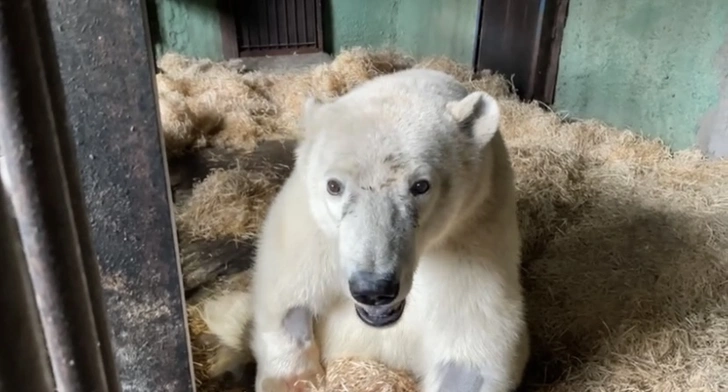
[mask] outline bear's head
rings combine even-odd
[[[488,156],[486,147],[499,129],[500,111],[496,100],[484,92],[468,93],[459,86],[440,93],[404,94],[394,90],[352,92],[328,103],[309,98],[303,110],[303,137],[296,152],[297,162],[305,181],[310,209],[322,232],[337,244],[343,283],[353,299],[360,318],[370,326],[381,327],[393,324],[401,317],[421,255],[445,239],[456,230],[464,212],[473,200],[487,193],[482,176]]]

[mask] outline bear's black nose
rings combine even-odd
[[[357,272],[350,277],[349,282],[349,288],[353,298],[362,305],[373,306],[378,306],[391,304],[397,298],[400,289],[400,285],[398,280],[394,274],[377,274],[366,272]]]

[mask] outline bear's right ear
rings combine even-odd
[[[468,95],[460,101],[454,101],[447,104],[447,110],[454,119],[462,132],[466,132],[481,148],[486,146],[499,130],[500,122],[500,109],[496,100],[490,95],[484,92],[476,91]]]

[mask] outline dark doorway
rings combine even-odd
[[[553,103],[563,31],[566,22],[569,0],[481,0],[481,6],[475,54],[475,70],[491,69],[508,77],[512,76],[518,95],[525,100],[538,100],[548,104]]]

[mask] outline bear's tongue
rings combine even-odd
[[[389,305],[385,306],[363,307],[355,304],[355,309],[360,319],[366,324],[373,327],[380,328],[390,326],[397,322],[401,318],[405,304],[404,300],[398,304],[393,306]]]

